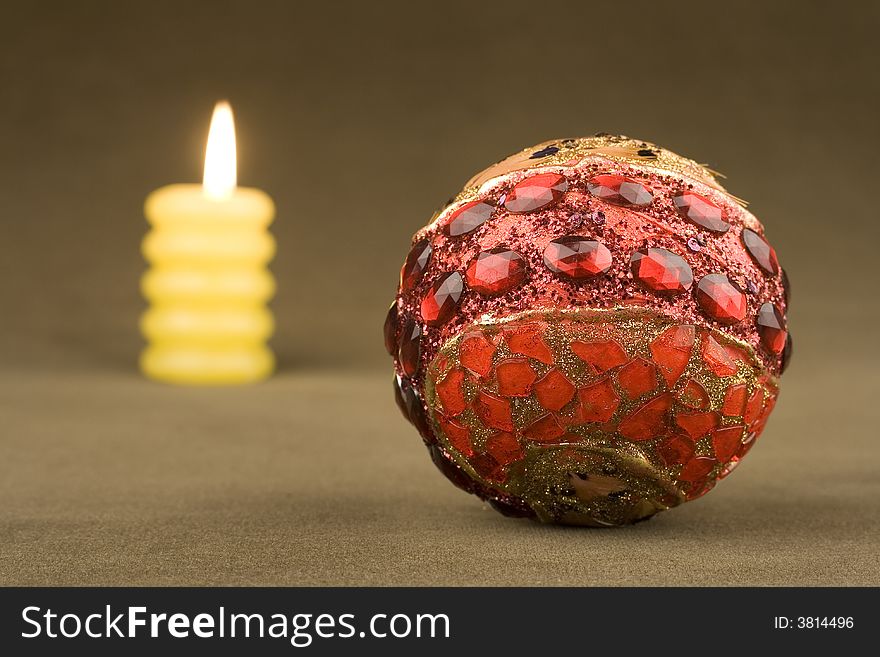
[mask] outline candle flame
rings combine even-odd
[[[210,126],[206,151],[203,182],[203,188],[205,195],[212,199],[219,200],[229,198],[235,190],[237,182],[237,173],[235,131],[232,109],[229,103],[225,101],[220,101],[215,106]]]

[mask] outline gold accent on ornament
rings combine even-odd
[[[480,172],[465,184],[461,198],[474,188],[480,188],[493,179],[515,171],[552,166],[574,166],[587,159],[605,159],[623,165],[631,165],[654,170],[660,173],[669,172],[688,177],[723,192],[728,193],[716,179],[720,174],[692,160],[648,142],[615,135],[597,135],[592,137],[549,141],[530,147],[512,155]],[[549,147],[559,147],[558,151],[545,157],[533,158],[534,154]]]

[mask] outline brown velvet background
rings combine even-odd
[[[877,174],[880,10],[876,3],[479,3],[109,2],[3,2],[0,50],[0,583],[157,584],[219,583],[528,584],[636,583],[880,584],[877,523],[880,518],[876,328]],[[775,416],[753,456],[711,495],[648,523],[617,531],[577,531],[503,519],[444,482],[393,405],[380,328],[410,236],[473,172],[532,142],[599,131],[620,132],[656,142],[724,171],[730,191],[751,201],[792,280],[795,354]],[[266,384],[239,390],[179,389],[150,384],[137,375],[143,197],[164,183],[198,180],[211,106],[221,96],[232,100],[238,123],[241,183],[265,188],[277,201],[277,300],[279,375]]]

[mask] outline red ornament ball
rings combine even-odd
[[[705,494],[736,467],[762,432],[777,399],[779,378],[792,352],[787,324],[788,280],[757,219],[701,165],[651,144],[616,135],[545,142],[514,155],[473,177],[455,199],[416,234],[402,268],[397,296],[387,315],[384,334],[387,350],[395,360],[395,397],[402,412],[420,433],[436,466],[457,486],[482,498],[504,514],[567,524],[602,526],[629,524]]]

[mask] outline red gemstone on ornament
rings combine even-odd
[[[402,378],[398,375],[395,375],[394,380],[394,395],[395,401],[404,418],[408,421],[410,421],[410,417],[408,401],[404,393],[412,390],[411,386],[407,380]]]
[[[481,333],[472,333],[463,338],[459,347],[459,359],[462,366],[477,374],[482,377],[486,376],[490,372],[493,358],[496,348],[495,344],[491,340]]]
[[[598,342],[571,341],[571,350],[582,360],[590,364],[600,373],[628,362],[628,356],[620,344],[612,340]]]
[[[662,393],[644,404],[621,422],[618,429],[621,435],[630,440],[637,441],[643,441],[658,437],[666,433],[668,429],[668,412],[672,405],[672,393]]]
[[[738,416],[743,415],[747,397],[747,388],[745,384],[739,384],[729,387],[726,391],[721,413],[726,416]]]
[[[451,419],[440,416],[439,423],[441,429],[451,445],[459,452],[468,457],[473,456],[474,452],[469,428]]]
[[[418,370],[420,366],[421,346],[421,339],[422,333],[421,326],[410,318],[405,323],[400,333],[398,351],[398,360],[402,369],[407,376],[413,376]]]
[[[634,277],[644,286],[651,290],[661,294],[676,294],[688,291],[693,283],[692,270],[684,259],[678,255],[661,248],[647,248],[633,253],[631,257],[631,269]]]
[[[419,432],[427,444],[434,442],[434,437],[429,425],[424,408],[411,383],[406,379],[396,375],[394,380],[395,386],[395,399],[399,407],[405,418],[411,422]]]
[[[610,380],[606,378],[578,390],[580,404],[575,417],[576,423],[587,422],[608,422],[613,416],[619,406],[620,400]]]
[[[682,469],[679,473],[677,478],[678,480],[693,483],[698,481],[708,476],[715,466],[717,462],[714,458],[706,456],[699,456],[691,459]]]
[[[443,407],[444,412],[448,415],[454,417],[461,414],[467,407],[467,403],[462,385],[466,378],[465,370],[456,368],[449,371],[443,379],[436,386],[437,395]]]
[[[439,471],[457,487],[467,492],[472,492],[475,487],[474,482],[462,470],[456,463],[446,456],[444,452],[437,445],[429,447],[429,451],[432,461]]]
[[[676,413],[676,424],[688,434],[693,440],[697,440],[716,428],[720,421],[718,414],[713,411],[708,412],[686,413]]]
[[[709,399],[708,394],[703,386],[698,382],[690,378],[685,385],[684,389],[678,394],[678,400],[683,404],[691,408],[697,409],[706,408],[709,404]]]
[[[568,188],[568,182],[564,176],[554,173],[546,173],[529,177],[517,183],[507,195],[504,204],[506,209],[513,213],[518,214],[531,212],[545,208],[560,200]]]
[[[757,435],[762,432],[775,406],[778,397],[774,394],[769,394],[762,412],[752,428],[752,431]]]
[[[696,289],[696,300],[706,315],[720,323],[728,325],[738,323],[745,318],[748,305],[746,295],[731,282],[726,275],[721,273],[707,275],[700,279]]]
[[[496,376],[498,383],[498,391],[500,395],[507,397],[527,397],[531,392],[532,386],[538,376],[525,359],[508,359],[496,365]]]
[[[528,325],[504,332],[504,336],[510,350],[515,353],[528,356],[546,364],[553,364],[553,355],[549,348],[543,340],[541,327],[536,325]]]
[[[704,477],[690,483],[690,487],[685,496],[688,501],[693,500],[703,496],[711,490],[716,485],[716,481],[707,477]]]
[[[744,421],[747,426],[751,426],[759,417],[763,407],[764,397],[762,389],[757,387],[747,402],[744,413]]]
[[[428,239],[422,239],[415,243],[412,247],[402,267],[400,275],[400,292],[407,292],[414,288],[421,278],[429,263],[432,252],[432,248]]]
[[[519,443],[514,435],[508,432],[499,432],[489,437],[486,441],[486,450],[500,465],[507,465],[523,458],[524,453]]]
[[[744,228],[741,235],[742,241],[748,253],[757,266],[767,275],[774,275],[778,273],[779,267],[777,256],[775,251],[763,237],[756,232],[748,228]]]
[[[397,350],[398,345],[397,336],[397,327],[398,311],[397,304],[395,301],[389,309],[384,325],[384,342],[389,355],[394,356]]]
[[[663,442],[657,449],[657,454],[667,467],[673,467],[685,464],[695,455],[695,447],[693,441],[684,436],[674,436]]]
[[[491,216],[495,208],[486,202],[477,200],[467,203],[456,210],[450,215],[443,229],[445,233],[451,237],[456,237],[471,232],[487,221]]]
[[[525,437],[538,442],[554,442],[566,434],[565,429],[561,426],[556,418],[551,414],[546,414],[535,421],[523,430],[523,434]]]
[[[498,397],[485,391],[480,391],[474,405],[474,411],[478,417],[486,427],[507,431],[513,431],[514,427],[511,413],[511,409],[509,400]]]
[[[468,286],[482,295],[493,296],[501,294],[521,285],[526,278],[527,269],[525,260],[517,253],[504,247],[497,247],[490,250],[481,252],[470,264],[466,272]]]
[[[640,207],[649,205],[653,199],[653,194],[646,186],[633,179],[619,175],[608,174],[595,176],[587,182],[587,190],[591,195],[609,203],[625,206],[633,206]]]
[[[551,241],[544,250],[544,264],[553,272],[572,279],[581,279],[594,277],[608,271],[612,263],[612,257],[610,252],[602,243],[577,236],[567,236]]]
[[[734,345],[729,344],[724,346],[725,350],[733,361],[739,361],[749,364],[749,358],[745,352],[739,347]]]
[[[636,358],[621,369],[618,374],[618,381],[621,387],[630,399],[634,399],[648,392],[655,390],[658,383],[656,366],[652,363],[642,358]]]
[[[719,462],[726,463],[737,454],[742,444],[743,429],[743,425],[735,425],[718,429],[712,434],[712,443],[715,454]]]
[[[685,192],[673,198],[673,202],[680,215],[692,223],[713,232],[724,233],[731,227],[724,219],[722,210],[706,197],[692,192]]]
[[[781,355],[780,374],[784,373],[788,367],[790,360],[792,352],[793,347],[791,334],[789,333],[787,336],[785,346]]]
[[[501,465],[489,454],[478,454],[468,460],[476,472],[482,477],[487,480],[497,483],[503,483],[506,479],[506,473]]]
[[[737,373],[737,366],[735,360],[732,359],[727,349],[723,346],[711,335],[707,333],[704,337],[702,347],[702,358],[708,368],[720,377],[724,377],[731,376]]]
[[[783,315],[774,304],[767,302],[762,305],[758,312],[756,320],[757,329],[762,342],[768,350],[777,355],[781,354],[785,346],[787,335],[786,323]]]
[[[552,411],[560,411],[564,406],[570,402],[576,391],[575,386],[557,369],[553,368],[547,374],[534,384],[533,388],[535,395],[542,407]]]
[[[459,272],[452,272],[442,276],[433,284],[424,297],[421,304],[421,315],[425,322],[431,326],[440,326],[452,318],[463,295],[464,289],[464,282]]]
[[[687,366],[695,338],[695,327],[691,325],[671,326],[651,342],[650,349],[653,359],[658,365],[669,387],[673,387]]]

